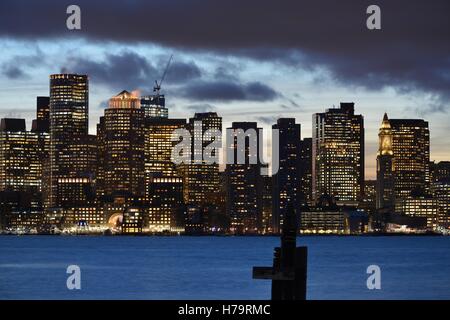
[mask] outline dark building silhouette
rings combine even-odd
[[[261,176],[263,182],[262,185],[263,188],[262,193],[262,207],[261,229],[260,231],[265,234],[265,233],[269,233],[273,232],[273,203],[272,199],[273,195],[273,176]]]
[[[262,165],[259,158],[259,132],[263,130],[258,127],[256,122],[233,122],[232,127],[227,129],[227,164],[226,168],[227,182],[227,213],[230,218],[230,228],[233,233],[257,233],[260,227],[262,208],[262,182],[261,169]]]
[[[313,115],[313,196],[316,201],[323,194],[328,194],[333,196],[339,204],[353,205],[355,206],[362,200],[364,191],[364,126],[363,115],[354,115],[354,103],[341,103],[339,108],[333,108],[329,109],[324,113],[318,113]]]
[[[302,206],[305,204],[310,205],[313,203],[312,192],[312,138],[305,138],[300,141],[300,155],[299,153],[300,161],[300,186]]]
[[[279,233],[282,227],[284,217],[288,203],[292,203],[292,207],[296,212],[301,204],[301,162],[300,153],[301,131],[300,124],[296,124],[294,118],[282,118],[277,120],[277,124],[273,125],[271,129],[279,131],[279,143],[278,147],[279,165],[278,171],[273,174],[273,194],[272,198],[273,204],[273,222],[274,232]]]
[[[431,169],[430,167],[431,175],[431,181],[450,181],[450,161],[441,161],[436,163],[434,162],[430,163]]]
[[[48,97],[38,96],[36,102],[36,119],[33,120],[32,125],[32,131],[39,132],[44,133],[42,132],[49,133],[50,127],[50,97]]]
[[[442,161],[440,162],[431,164],[431,192],[433,196],[437,201],[438,205],[438,223],[440,227],[449,228],[450,226],[450,161]]]

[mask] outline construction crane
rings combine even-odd
[[[171,54],[171,55],[166,66],[160,81],[159,84],[157,80],[155,80],[155,85],[153,89],[153,90],[155,93],[155,95],[159,103],[159,99],[161,87],[166,75],[173,57],[173,54]]]

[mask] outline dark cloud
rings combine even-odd
[[[221,101],[223,102],[243,100],[250,101],[261,101],[259,102],[275,100],[279,95],[275,90],[268,86],[259,82],[242,83],[230,81],[202,81],[196,81],[189,83],[180,90],[179,95],[188,99],[198,101]]]
[[[1,0],[0,36],[29,39],[62,37],[66,38],[81,37],[93,40],[109,40],[127,43],[147,42],[194,51],[205,50],[223,55],[238,55],[260,60],[289,65],[300,70],[326,69],[335,80],[344,84],[377,90],[389,86],[406,93],[414,91],[437,94],[443,102],[450,97],[450,21],[448,17],[450,6],[449,0],[396,0],[377,0],[376,4],[381,7],[382,30],[371,31],[366,28],[366,7],[373,4],[373,0],[306,0],[287,0],[280,3],[273,0],[171,0],[136,0],[124,3],[123,1],[77,0],[82,12],[82,31],[68,31],[65,26],[67,1]],[[227,87],[228,92],[238,93],[235,89]]]
[[[199,104],[189,105],[185,108],[187,109],[194,112],[209,112],[215,110],[216,110],[215,106],[206,103],[204,104]]]
[[[61,69],[65,72],[74,72],[84,74],[88,74],[93,82],[105,85],[115,90],[128,89],[130,90],[139,89],[151,92],[155,80],[160,81],[163,71],[160,66],[156,67],[149,62],[148,59],[132,51],[124,51],[118,54],[106,54],[105,58],[98,61],[80,57],[72,57],[68,59],[66,64]],[[200,77],[201,73],[200,69],[192,62],[175,61],[169,68],[164,82],[173,84],[182,82]],[[166,68],[163,65],[162,69]]]
[[[443,102],[442,99],[434,99],[436,100],[426,104],[419,107],[418,106],[414,107],[409,107],[405,108],[405,112],[417,114],[422,117],[427,117],[431,114],[438,113],[448,113],[450,109],[450,104],[447,100],[447,102]]]
[[[7,78],[12,79],[20,79],[27,78],[27,74],[20,68],[19,67],[10,65],[11,66],[5,65],[4,65],[2,69],[2,72]]]
[[[165,81],[172,83],[180,83],[188,81],[193,81],[191,80],[199,78],[202,76],[202,72],[198,66],[192,62],[183,63],[185,62],[175,62],[170,65],[167,73]]]
[[[276,123],[278,121],[276,120],[283,117],[281,116],[260,116],[256,117],[256,119],[258,122],[262,122],[263,124],[272,125]]]
[[[36,46],[35,50],[28,55],[17,55],[13,56],[3,63],[0,69],[5,76],[10,79],[21,79],[28,78],[28,73],[24,69],[28,67],[35,67],[44,64],[45,59],[42,51]]]

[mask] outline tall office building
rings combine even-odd
[[[438,217],[438,222],[439,226],[446,228],[450,228],[450,161],[443,161],[436,163],[432,163],[431,190],[433,197],[437,200],[439,208]]]
[[[269,233],[273,232],[273,187],[272,188],[273,182],[273,176],[262,176],[262,205],[261,228],[260,232],[264,234]]]
[[[383,208],[389,210],[394,209],[395,202],[394,185],[394,166],[393,139],[391,125],[387,115],[385,112],[379,132],[379,147],[377,155],[377,171],[376,194],[376,208],[381,209]]]
[[[154,232],[169,231],[181,231],[182,227],[177,218],[179,211],[183,209],[183,181],[176,168],[171,156],[173,148],[176,142],[171,140],[174,130],[186,127],[186,119],[171,119],[159,117],[145,117],[145,144],[144,148],[145,160],[145,194],[146,200],[149,205],[148,218],[148,224],[149,230]]]
[[[49,132],[50,126],[50,97],[38,96],[36,99],[36,118],[33,122],[33,128],[35,131],[44,132]]]
[[[144,111],[144,116],[147,118],[168,118],[168,110],[166,106],[165,105],[165,96],[163,95],[150,95],[148,96],[142,96],[141,99],[141,107]]]
[[[50,160],[49,156],[50,148],[50,98],[38,96],[36,100],[36,118],[32,122],[32,126],[31,131],[38,136],[38,148],[41,170],[41,185],[42,199],[44,207],[49,207],[50,181]]]
[[[145,172],[147,177],[154,173],[163,175],[164,176],[174,176],[178,175],[174,163],[171,157],[173,148],[177,142],[171,140],[173,134],[175,130],[185,128],[186,126],[186,119],[154,118],[150,117],[145,119],[145,138]]]
[[[212,131],[222,131],[222,118],[218,116],[216,112],[208,112],[206,113],[195,113],[194,117],[189,119],[188,130],[190,131],[192,139],[191,160],[191,164],[183,164],[179,166],[179,171],[183,178],[184,190],[184,199],[186,204],[202,206],[211,203],[215,193],[219,191],[219,163],[207,163],[203,157],[203,153],[206,147],[214,141],[214,136]],[[216,156],[213,151],[212,156]]]
[[[411,192],[420,189],[425,193],[429,193],[430,173],[429,133],[428,122],[420,119],[390,119],[389,122],[391,126],[392,134],[393,167],[394,173],[394,189],[396,210],[399,211],[402,199],[409,196]]]
[[[42,220],[42,195],[41,191],[42,183],[42,163],[40,158],[39,145],[39,138],[38,134],[34,132],[26,131],[25,119],[1,119],[0,128],[0,222],[3,226],[15,229],[32,228],[36,228]]]
[[[434,162],[430,163],[430,171],[431,181],[441,181],[450,180],[450,161],[441,161],[437,163]]]
[[[0,191],[7,191],[26,192],[31,195],[40,192],[42,170],[39,151],[38,135],[34,132],[26,131],[25,119],[13,119],[8,118],[1,119],[0,128]]]
[[[98,138],[98,142],[102,144],[99,149],[100,153],[99,157],[102,165],[101,174],[102,191],[105,196],[124,196],[131,197],[135,199],[143,199],[144,193],[144,112],[140,107],[140,99],[127,91],[123,91],[110,99],[108,108],[104,112],[104,116],[100,123],[102,127],[98,128],[98,133],[104,135]]]
[[[313,201],[312,198],[312,138],[305,138],[300,141],[300,163],[301,169],[300,188],[302,196],[302,204],[311,205]]]
[[[226,168],[227,184],[227,199],[226,204],[227,214],[230,218],[230,230],[235,233],[257,233],[260,229],[262,210],[262,182],[261,169],[262,165],[259,156],[259,132],[263,129],[257,127],[257,122],[233,122],[232,127],[227,129],[227,164]],[[244,160],[239,163],[238,158]],[[229,155],[233,157],[233,159],[229,159]]]
[[[165,176],[154,174],[148,179],[147,192],[149,200],[148,215],[148,227],[151,232],[159,232],[170,231],[179,232],[184,231],[184,219],[178,219],[179,211],[184,210],[183,191],[183,182],[181,178],[177,176]]]
[[[357,205],[358,202],[362,200],[364,191],[364,126],[363,115],[354,115],[354,103],[341,103],[339,108],[333,108],[329,109],[324,113],[313,114],[313,196],[316,202],[324,193],[334,197],[338,204]]]
[[[75,155],[73,159],[74,165],[78,169],[76,176],[58,178],[57,189],[57,197],[59,205],[64,208],[70,208],[90,206],[95,206],[95,176],[97,165],[97,145],[96,136],[92,135],[85,135],[79,142],[79,143],[73,146],[73,151]]]
[[[96,175],[96,195],[99,202],[103,202],[105,196],[105,192],[104,188],[105,184],[105,172],[104,174],[105,166],[105,150],[106,146],[105,139],[106,139],[105,132],[105,118],[106,117],[102,116],[99,118],[99,122],[96,126],[96,133],[97,155],[97,163],[95,177]]]
[[[50,76],[50,109],[49,113],[50,123],[50,163],[49,174],[50,178],[49,205],[53,207],[58,207],[62,204],[57,199],[58,179],[77,178],[80,172],[85,170],[78,167],[79,161],[77,160],[79,156],[80,146],[83,142],[88,134],[88,77],[85,75],[69,74],[54,74]]]
[[[273,130],[278,130],[279,134],[278,154],[279,160],[279,166],[278,171],[273,174],[273,194],[272,198],[273,204],[273,222],[274,232],[281,232],[283,224],[283,220],[289,202],[293,207],[296,212],[300,207],[301,202],[301,170],[300,153],[301,131],[300,124],[296,124],[294,118],[280,118],[272,127]]]

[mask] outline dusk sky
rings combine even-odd
[[[431,160],[450,160],[450,146],[448,137],[450,126],[450,4],[449,0],[377,1],[348,1],[192,0],[110,1],[81,0],[73,1],[39,1],[1,0],[0,8],[0,117],[22,117],[28,119],[28,128],[35,115],[35,96],[49,94],[49,74],[63,72],[88,74],[90,78],[90,130],[95,134],[95,126],[109,98],[123,90],[138,90],[143,94],[152,94],[154,79],[159,79],[170,55],[174,57],[162,90],[165,95],[170,117],[187,118],[200,111],[215,111],[224,118],[224,129],[234,121],[256,121],[266,129],[280,117],[295,117],[302,126],[302,137],[311,137],[312,114],[345,102],[355,102],[356,113],[364,115],[366,140],[366,179],[374,179],[378,128],[385,111],[392,118],[423,118],[429,122],[431,137]],[[81,9],[81,30],[67,30],[66,25],[66,7],[76,3]],[[367,30],[366,25],[366,9],[371,3],[381,7],[381,30]]]

